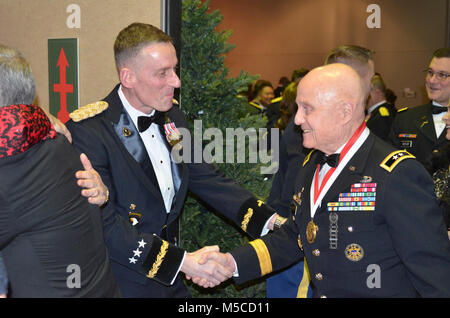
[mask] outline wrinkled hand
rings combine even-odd
[[[185,273],[187,279],[192,279],[193,282],[202,287],[206,288],[211,287],[215,287],[232,276],[234,271],[232,271],[224,264],[219,262],[224,260],[219,257],[208,256],[209,254],[214,253],[220,254],[218,246],[208,246],[191,253],[187,253],[181,269],[181,271]]]
[[[70,131],[67,128],[61,121],[49,113],[45,111],[44,111],[49,119],[54,128],[58,133],[62,134],[67,138],[70,143],[72,143],[72,139]]]
[[[88,203],[95,204],[101,206],[107,202],[109,196],[109,192],[107,188],[104,184],[99,174],[92,166],[87,156],[83,152],[80,157],[81,162],[85,170],[83,171],[77,171],[75,175],[77,179],[77,183],[80,187],[85,188],[80,192],[83,196],[88,198]]]

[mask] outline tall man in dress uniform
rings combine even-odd
[[[404,149],[416,156],[418,161],[425,165],[428,165],[432,152],[437,150],[448,142],[445,137],[445,124],[442,119],[446,111],[450,96],[450,48],[442,48],[435,51],[431,61],[426,72],[425,86],[430,103],[408,109],[406,108],[399,109],[391,128],[390,136],[389,137],[393,145],[399,149]]]
[[[222,272],[221,280],[225,279],[228,272],[226,268],[218,264],[210,263],[200,266],[197,261],[203,251],[217,248],[209,247],[193,253],[187,253],[177,245],[179,232],[178,221],[188,190],[192,192],[209,205],[221,212],[243,230],[253,237],[259,237],[264,230],[272,229],[277,216],[274,211],[231,180],[224,177],[214,166],[204,163],[176,163],[171,156],[171,148],[179,139],[181,128],[187,128],[187,122],[180,108],[172,104],[174,89],[180,87],[180,81],[175,72],[178,60],[170,37],[154,26],[140,23],[133,23],[121,31],[117,37],[114,46],[115,56],[120,82],[103,101],[85,106],[71,114],[72,120],[67,125],[72,134],[75,147],[87,154],[110,191],[110,199],[102,213],[106,240],[114,272],[124,297],[185,297],[189,295],[178,271],[184,272],[188,278],[199,275],[204,278],[211,278],[214,271]],[[184,134],[182,138],[191,138]],[[191,150],[197,149],[192,145]]]
[[[408,152],[396,149],[373,135],[364,123],[364,111],[366,98],[365,87],[357,73],[351,68],[342,64],[331,64],[312,70],[299,84],[297,98],[299,108],[294,121],[303,129],[303,147],[314,149],[305,159],[295,182],[296,203],[295,214],[277,231],[226,254],[215,252],[204,255],[202,262],[213,259],[221,262],[235,272],[235,280],[240,283],[262,276],[305,257],[308,265],[315,297],[450,297],[450,245],[440,210],[434,197],[432,180],[426,170]]]
[[[284,134],[281,140],[279,150],[279,169],[274,178],[270,194],[266,203],[275,208],[282,217],[290,217],[292,214],[291,207],[293,200],[295,178],[302,163],[309,150],[302,147],[303,139],[301,127],[295,124],[293,116],[285,130]],[[267,297],[295,297],[302,298],[311,295],[311,289],[308,285],[310,280],[307,271],[307,263],[300,262],[282,272],[267,279]],[[374,65],[372,52],[366,48],[354,45],[342,45],[332,50],[326,58],[325,64],[342,63],[350,66],[359,74],[363,81],[367,95],[369,94],[371,83],[371,79],[374,74]]]
[[[386,100],[386,87],[383,79],[379,74],[375,74],[372,78],[371,83],[371,88],[370,90],[366,108],[367,108],[366,123],[367,127],[377,136],[386,141],[388,141],[389,132],[395,115],[393,105],[388,104]]]

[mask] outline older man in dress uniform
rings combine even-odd
[[[305,159],[296,181],[294,200],[296,204],[295,213],[281,229],[273,233],[226,254],[216,252],[205,255],[203,260],[216,259],[235,271],[236,281],[240,283],[262,276],[305,257],[308,264],[314,297],[450,297],[450,246],[441,212],[434,197],[432,180],[424,168],[407,151],[397,150],[372,134],[365,126],[364,117],[365,93],[359,75],[351,68],[342,64],[332,64],[312,70],[299,84],[297,99],[299,108],[294,121],[303,129],[303,146],[315,149]]]

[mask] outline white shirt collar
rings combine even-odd
[[[442,105],[437,102],[433,100],[432,103],[432,105],[442,107],[448,107],[443,105]]]
[[[369,114],[373,111],[379,106],[387,102],[385,101],[387,100],[383,100],[383,101],[377,103],[373,105],[367,109],[368,114]]]
[[[150,116],[154,114],[155,110],[153,110],[151,114],[146,114],[138,110],[129,103],[124,94],[122,90],[122,85],[119,86],[118,93],[119,97],[125,109],[131,118],[136,127],[137,127],[137,118],[140,116]]]

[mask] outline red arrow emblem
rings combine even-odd
[[[60,70],[60,83],[53,84],[53,91],[60,94],[60,109],[57,114],[57,118],[65,124],[69,119],[69,114],[67,110],[67,93],[73,93],[73,85],[66,83],[66,69],[69,65],[63,48],[61,48],[60,54],[58,59],[57,66]]]

